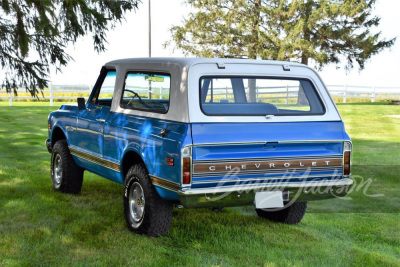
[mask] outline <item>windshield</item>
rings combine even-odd
[[[295,115],[323,115],[325,111],[321,101],[316,92],[315,88],[309,80],[304,79],[280,78],[258,77],[248,77],[232,76],[216,77],[208,76],[200,78],[200,85],[201,107],[203,112],[207,115],[247,116],[262,115],[290,116]]]

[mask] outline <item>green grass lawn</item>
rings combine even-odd
[[[224,209],[221,213],[205,209],[192,210],[175,209],[172,225],[167,236],[159,238],[150,238],[133,234],[125,226],[122,203],[122,186],[86,172],[82,192],[78,195],[66,195],[52,190],[49,165],[50,155],[45,148],[44,141],[47,137],[47,115],[57,107],[49,107],[47,103],[14,103],[14,107],[8,107],[8,102],[0,102],[0,266],[43,265],[139,265],[226,265],[303,266],[350,266],[371,265],[400,266],[400,217],[399,212],[400,196],[400,119],[382,116],[400,114],[400,107],[383,104],[340,104],[339,107],[354,145],[353,162],[353,174],[373,179],[369,194],[385,194],[384,198],[367,198],[360,191],[352,194],[352,200],[335,199],[309,203],[309,211],[299,225],[291,226],[274,223],[258,218],[251,207]]]

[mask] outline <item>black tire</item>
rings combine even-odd
[[[64,193],[78,194],[81,190],[83,179],[83,174],[84,170],[77,165],[76,164],[69,150],[67,140],[61,140],[56,142],[52,149],[51,164],[51,175],[53,187],[55,190],[60,191]]]
[[[172,202],[162,199],[158,194],[151,181],[146,168],[141,164],[137,164],[130,168],[125,178],[124,194],[123,198],[125,219],[129,230],[136,233],[154,237],[164,236],[168,231],[172,220],[173,206]]]
[[[290,206],[280,210],[272,211],[268,211],[268,209],[256,209],[257,214],[258,216],[269,220],[286,224],[296,224],[300,222],[305,214],[307,206],[307,202],[296,202],[290,205]]]

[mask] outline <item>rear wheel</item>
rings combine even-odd
[[[161,198],[151,182],[146,169],[143,165],[138,164],[131,167],[126,176],[125,180],[124,195],[123,199],[124,205],[124,211],[127,227],[133,232],[156,237],[165,235],[168,232],[172,219],[173,204],[170,202]]]
[[[83,174],[84,170],[75,163],[69,150],[68,145],[66,140],[61,140],[56,142],[52,150],[51,165],[51,175],[53,187],[55,190],[60,191],[66,193],[79,193],[81,190],[83,179]]]
[[[300,222],[305,214],[307,206],[307,202],[296,202],[290,205],[290,206],[280,210],[270,211],[267,209],[256,209],[257,214],[258,216],[269,220],[286,224],[296,224]]]

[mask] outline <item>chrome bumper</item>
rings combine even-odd
[[[275,191],[279,190],[284,192],[284,201],[308,201],[332,198],[345,196],[353,184],[353,180],[349,178],[344,178],[340,179],[333,179],[317,181],[297,182],[275,183],[267,183],[250,185],[248,184],[243,185],[225,186],[209,188],[196,188],[177,191],[182,205],[187,208],[206,207],[222,207],[248,205],[253,204],[255,197],[255,193],[261,191]]]
[[[49,139],[46,139],[45,144],[47,148],[49,153],[53,153],[52,152],[51,144]]]

